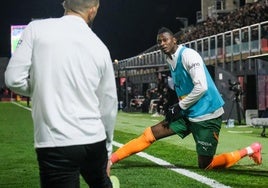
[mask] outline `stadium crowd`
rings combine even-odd
[[[248,3],[236,10],[224,15],[219,15],[212,17],[207,17],[206,21],[195,24],[185,28],[184,32],[177,33],[177,36],[182,44],[183,43],[208,36],[209,36],[228,31],[257,23],[263,22],[268,20],[268,4],[266,0],[262,0],[257,2],[252,3]]]

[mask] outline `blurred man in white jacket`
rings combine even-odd
[[[35,145],[40,171],[41,187],[52,187],[63,188],[79,187],[79,175],[81,174],[91,188],[103,188],[112,187],[109,177],[110,167],[107,162],[112,152],[112,142],[117,110],[117,98],[116,87],[112,63],[108,49],[88,26],[93,22],[99,7],[99,0],[65,0],[63,4],[65,11],[64,17],[32,21],[26,28],[15,52],[11,58],[5,73],[6,85],[13,91],[18,94],[32,97],[32,114],[34,125],[34,133]]]

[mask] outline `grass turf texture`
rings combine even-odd
[[[251,144],[253,142],[258,141],[262,143],[263,147],[263,164],[259,166],[255,165],[254,162],[247,157],[243,159],[232,168],[228,169],[205,171],[197,168],[197,157],[195,151],[195,145],[191,135],[182,140],[176,135],[156,142],[144,152],[167,161],[175,165],[180,168],[184,168],[217,181],[231,187],[267,187],[268,183],[268,165],[267,161],[268,157],[267,151],[268,145],[267,138],[260,137],[260,133],[262,129],[250,127],[236,126],[233,128],[226,128],[223,124],[217,153],[236,150]],[[0,160],[0,188],[13,187],[39,187],[38,167],[33,146],[33,129],[30,111],[26,110],[11,103],[0,103],[0,141],[1,145]],[[192,179],[176,173],[166,168],[153,163],[146,159],[134,155],[113,165],[111,175],[115,175],[120,179],[120,188],[146,188],[150,187],[157,188],[204,187],[208,186]],[[153,117],[149,114],[119,112],[118,115],[114,139],[116,142],[125,143],[140,134],[147,127],[156,123],[162,119],[161,117]],[[81,188],[87,187],[84,181],[81,178]],[[118,148],[114,147],[114,150]]]

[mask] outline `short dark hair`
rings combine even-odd
[[[62,3],[65,10],[71,10],[77,12],[83,12],[87,10],[88,8],[93,7],[99,5],[99,0],[64,0],[63,3]]]
[[[168,33],[172,35],[174,35],[172,31],[169,29],[165,27],[161,27],[158,31],[157,35],[158,33],[158,35],[164,33]]]

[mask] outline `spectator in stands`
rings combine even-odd
[[[228,31],[250,25],[262,22],[268,20],[268,5],[263,1],[259,1],[252,3],[248,3],[238,9],[233,11],[226,15],[217,15],[217,17],[208,17],[206,21],[188,27],[185,31],[180,33],[177,37],[182,43],[209,36]]]
[[[151,115],[154,117],[158,117],[162,115],[162,111],[164,102],[164,98],[163,93],[160,93],[158,98],[159,100],[156,105],[156,110],[155,114]]]
[[[0,100],[0,101],[5,100],[11,100],[11,94],[9,93],[11,93],[9,89],[4,85],[1,87]]]
[[[0,101],[2,101],[2,97],[4,96],[5,90],[5,86],[2,86],[0,92]]]
[[[148,89],[146,92],[145,98],[143,102],[141,108],[142,106],[142,112],[144,113],[148,113],[149,111],[150,99],[150,97],[151,99],[150,94]]]
[[[257,165],[262,163],[261,150],[261,144],[257,142],[243,149],[214,156],[216,152],[222,122],[223,106],[224,102],[213,81],[200,55],[192,49],[177,44],[177,42],[172,32],[166,28],[161,28],[158,33],[157,38],[157,42],[161,50],[166,56],[166,60],[168,63],[174,84],[177,95],[180,100],[169,108],[165,115],[165,119],[159,123],[145,129],[141,135],[125,144],[112,154],[111,163],[115,163],[133,154],[141,151],[147,148],[156,141],[176,134],[182,138],[192,134],[195,141],[198,158],[198,167],[204,169],[227,168],[233,165],[245,156],[251,157]]]
[[[112,143],[117,110],[117,97],[113,66],[108,49],[89,27],[96,16],[99,6],[99,0],[64,0],[63,5],[66,14],[60,18],[37,20],[30,22],[25,30],[16,50],[12,56],[5,73],[5,80],[8,87],[15,92],[24,96],[32,96],[32,113],[34,125],[35,146],[39,165],[41,188],[74,188],[79,187],[80,173],[90,188],[113,188],[109,177],[110,167],[107,162],[112,150]]]

